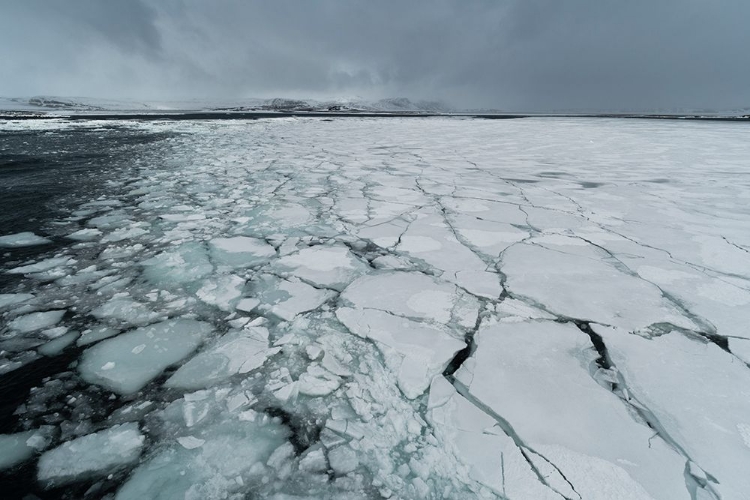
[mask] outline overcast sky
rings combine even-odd
[[[273,97],[326,98],[359,96],[366,99],[402,96],[417,99],[442,100],[458,107],[489,107],[512,110],[595,109],[603,110],[708,107],[718,109],[750,107],[750,0],[432,0],[297,0],[248,1],[244,0],[0,0],[0,96],[46,95],[149,99]]]

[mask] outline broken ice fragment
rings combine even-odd
[[[405,272],[387,272],[379,274],[363,276],[355,281],[343,291],[341,298],[350,302],[357,308],[365,309],[369,308],[385,310],[397,315],[413,318],[425,319],[447,324],[451,318],[451,312],[458,299],[455,285],[437,280],[421,273]]]
[[[22,233],[0,236],[0,248],[16,248],[40,245],[51,243],[51,240],[37,235],[31,232],[22,232]]]
[[[262,302],[257,310],[266,311],[271,315],[283,320],[290,321],[300,313],[316,309],[324,303],[335,296],[334,292],[327,290],[320,290],[295,279],[285,280],[265,275],[253,282],[257,298]]]
[[[295,254],[284,256],[277,260],[274,264],[276,268],[322,287],[338,290],[342,290],[353,280],[358,276],[366,272],[367,266],[354,257],[346,247],[315,246],[301,250]]]
[[[359,465],[359,461],[356,453],[352,448],[347,445],[343,445],[332,449],[328,452],[328,459],[332,470],[338,475],[344,475],[354,471]]]
[[[270,419],[255,418],[242,420],[232,418],[212,425],[202,431],[199,440],[204,441],[202,445],[188,449],[180,445],[161,450],[134,471],[115,496],[115,500],[147,500],[187,498],[203,499],[214,498],[234,498],[232,494],[244,492],[243,483],[260,484],[264,467],[260,467],[268,461],[272,453],[288,440],[289,429]],[[198,442],[191,440],[190,445]]]
[[[375,341],[386,359],[386,364],[397,374],[399,386],[407,397],[412,399],[422,394],[429,385],[433,376],[442,372],[456,353],[465,347],[464,343],[454,338],[444,328],[397,317],[382,311],[370,309],[362,310],[347,308],[339,308],[336,313],[338,318],[352,333]]]
[[[159,317],[159,314],[149,310],[145,305],[128,298],[115,298],[92,310],[91,314],[95,317],[101,319],[114,319],[129,323],[133,325],[144,325],[149,323]]]
[[[8,326],[12,329],[22,333],[32,332],[53,326],[59,322],[65,314],[65,310],[52,310],[54,311],[39,312],[33,313],[18,317],[9,322]]]
[[[15,294],[0,294],[0,308],[24,302],[34,298],[34,294],[24,293],[17,293]]]
[[[39,460],[38,469],[38,479],[46,487],[60,486],[84,478],[106,474],[118,468],[134,462],[139,458],[146,438],[139,432],[137,423],[128,423],[115,426],[106,430],[84,436],[65,443],[56,448],[44,453]]]
[[[145,278],[156,285],[178,285],[193,282],[209,274],[213,269],[202,244],[190,242],[181,245],[175,249],[163,252],[142,262]]]
[[[201,288],[197,291],[196,295],[204,302],[208,304],[213,305],[224,311],[231,311],[234,305],[242,295],[242,291],[245,285],[245,280],[233,275],[224,275],[206,280]]]
[[[101,342],[85,351],[78,367],[82,377],[88,382],[98,384],[121,394],[130,394],[139,390],[169,366],[185,358],[200,345],[203,340],[213,329],[210,324],[188,319],[176,319],[162,322],[139,328]],[[132,350],[142,344],[146,346],[138,355]]]
[[[280,348],[269,348],[268,341],[268,330],[263,327],[250,327],[252,328],[229,332],[220,338],[211,346],[197,355],[182,366],[168,379],[165,385],[169,387],[184,389],[198,389],[212,386],[236,374],[247,373],[263,365],[267,358],[278,352]]]
[[[236,268],[251,267],[268,262],[276,253],[275,249],[263,240],[244,236],[236,236],[225,238],[214,238],[209,242],[211,256],[215,263],[221,266],[227,266],[231,268]]]
[[[37,431],[26,431],[14,434],[4,434],[0,435],[0,471],[13,467],[31,458],[38,449],[29,443],[37,433]]]
[[[55,356],[61,354],[63,350],[75,341],[79,336],[78,332],[73,331],[64,334],[48,342],[37,349],[39,353],[48,356]]]
[[[82,229],[71,234],[67,236],[67,238],[78,241],[92,241],[97,239],[103,234],[99,229],[91,228]]]

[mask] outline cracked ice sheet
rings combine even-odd
[[[669,323],[687,328],[695,328],[694,323],[681,314],[680,310],[667,301],[658,287],[638,277],[620,270],[603,256],[599,259],[572,253],[577,251],[590,252],[595,248],[584,242],[584,246],[570,245],[567,251],[553,250],[536,245],[520,244],[512,246],[504,252],[502,269],[507,277],[506,287],[513,294],[528,298],[552,312],[566,317],[592,321],[633,330],[643,329],[655,323]]]
[[[686,460],[661,439],[653,438],[654,432],[644,423],[638,422],[618,397],[597,383],[590,375],[596,354],[587,335],[572,325],[545,321],[483,326],[476,335],[477,351],[455,374],[460,387],[465,387],[465,396],[476,399],[505,421],[527,448],[542,457],[561,472],[583,498],[634,499],[690,498],[683,475]]]
[[[664,334],[673,313],[704,333],[747,337],[750,243],[746,157],[750,156],[744,124],[544,119],[497,121],[442,119],[349,119],[343,120],[291,119],[208,122],[116,122],[116,126],[171,133],[170,143],[132,156],[125,171],[110,170],[107,196],[83,205],[47,235],[76,235],[63,247],[29,261],[7,264],[20,286],[0,298],[3,325],[43,311],[68,311],[52,329],[2,330],[3,370],[28,364],[43,336],[66,342],[81,330],[80,345],[98,341],[113,354],[100,365],[123,383],[133,380],[117,371],[118,359],[147,355],[146,341],[131,344],[133,330],[113,338],[122,328],[175,317],[211,324],[205,343],[174,363],[192,381],[204,375],[216,398],[189,394],[179,413],[190,417],[175,434],[175,420],[158,417],[182,389],[145,385],[123,412],[70,370],[36,387],[18,415],[23,425],[52,421],[64,442],[76,438],[71,427],[89,433],[91,411],[59,412],[71,396],[109,419],[136,422],[147,436],[144,462],[171,449],[149,474],[137,474],[148,493],[152,480],[179,494],[208,476],[211,482],[197,496],[304,494],[317,497],[488,498],[544,487],[515,450],[524,449],[489,425],[490,434],[478,428],[505,415],[460,390],[446,405],[427,409],[427,395],[406,398],[402,386],[415,393],[442,380],[441,369],[473,331],[480,310],[484,322],[524,323],[560,315],[587,315],[624,327]],[[300,434],[321,435],[298,458],[288,454],[290,442],[280,438],[272,454],[222,472],[221,454],[204,453],[204,448],[223,445],[198,428],[250,410],[263,416],[269,407],[287,411]],[[281,256],[306,256],[309,265],[319,265],[314,249],[332,248],[366,266],[351,275],[314,274],[309,266],[279,266]],[[617,474],[631,466],[549,446],[535,449],[557,463],[589,464],[591,477]],[[336,311],[381,311],[364,323],[387,327],[385,342],[350,334],[337,320]],[[233,335],[260,314],[267,317],[268,341],[233,344]],[[556,490],[577,499],[564,478],[539,456],[527,450],[529,460]],[[555,378],[578,380],[592,367],[561,363]],[[532,360],[566,358],[543,338]],[[420,278],[389,281],[379,269],[403,269]],[[737,356],[750,357],[746,339],[730,337],[729,346]],[[560,428],[552,411],[532,416],[554,431]],[[501,485],[487,465],[501,460],[507,476]],[[581,394],[609,391],[581,378]],[[232,428],[225,442],[257,442]],[[92,124],[38,125],[32,119],[22,127],[100,127]],[[153,359],[140,368],[161,374],[163,358]],[[571,471],[563,471],[581,492],[588,484]],[[672,467],[664,484],[674,484],[686,476]],[[350,282],[370,285],[352,289],[336,301],[337,292]],[[679,408],[654,400],[656,411],[680,413]],[[503,275],[508,275],[510,294],[499,300]],[[699,465],[718,477],[718,471],[702,461],[690,469],[697,478]],[[192,344],[194,339],[174,336],[169,345]],[[598,441],[621,446],[615,432]],[[522,396],[550,389],[540,382]],[[73,377],[76,389],[55,392],[56,383],[66,388]],[[588,497],[605,496],[609,481]],[[291,426],[276,422],[285,437],[292,434]],[[618,374],[597,373],[603,385]],[[506,262],[497,255],[513,243]],[[423,372],[406,370],[414,359]],[[469,476],[468,467],[488,474]],[[130,481],[128,491],[144,496]],[[265,350],[282,349],[266,359]],[[554,296],[543,287],[555,283]]]
[[[563,496],[541,483],[535,473],[511,438],[501,429],[493,418],[463,398],[443,376],[434,377],[430,388],[428,406],[428,418],[438,434],[470,468],[470,476],[498,494],[515,499],[563,500]]]
[[[750,488],[750,405],[750,370],[736,358],[712,343],[675,332],[648,339],[616,329],[594,326],[595,331],[602,335],[613,363],[621,373],[631,394],[654,415],[665,432],[678,444],[697,465],[716,479],[711,485],[727,500],[745,498]]]
[[[387,366],[397,374],[399,386],[407,398],[414,399],[424,392],[433,377],[444,370],[457,351],[465,347],[464,343],[456,339],[443,327],[421,323],[393,315],[387,312],[371,309],[362,310],[347,308],[339,308],[336,313],[338,318],[352,333],[375,341],[384,356]]]
[[[453,319],[466,328],[474,328],[479,307],[478,301],[453,285],[423,274],[414,272],[383,272],[362,277],[351,284],[341,295],[341,299],[350,302],[355,308],[380,310],[396,315],[419,320],[447,324]]]
[[[470,249],[459,241],[453,233],[443,217],[423,213],[409,227],[401,238],[396,250],[404,252],[415,258],[420,259],[443,272],[442,278],[452,282],[473,294],[489,298],[498,298],[502,290],[497,273],[491,272],[490,267],[485,263]]]

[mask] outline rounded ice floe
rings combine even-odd
[[[340,291],[358,276],[367,272],[367,266],[354,257],[346,247],[334,246],[315,246],[301,250],[295,254],[282,257],[273,265],[282,272],[288,272],[302,279],[323,287],[334,289]]]
[[[237,236],[225,238],[214,238],[209,243],[211,257],[216,264],[220,266],[226,266],[234,268],[252,267],[261,264],[265,264],[276,255],[276,251],[271,245],[260,239],[243,236]]]
[[[197,348],[203,340],[212,330],[211,324],[187,319],[177,319],[162,322],[137,329],[103,341],[85,351],[78,366],[79,371],[83,379],[91,383],[98,384],[121,394],[130,394],[139,390],[156,377],[167,367],[178,362],[186,357]]]
[[[18,317],[9,322],[8,326],[13,330],[23,333],[26,333],[51,327],[58,323],[63,317],[66,311],[62,310],[52,310],[54,311],[37,312]]]
[[[245,285],[245,280],[233,275],[225,275],[208,279],[195,294],[205,303],[216,306],[220,309],[228,312],[232,310],[242,295],[242,292]]]
[[[54,449],[44,453],[39,460],[38,469],[38,480],[46,487],[60,486],[77,480],[106,474],[118,468],[134,462],[138,459],[143,449],[145,438],[140,432],[136,423],[127,423],[69,441]]]
[[[183,244],[172,250],[168,250],[142,262],[144,269],[144,277],[153,284],[160,285],[180,285],[196,281],[212,272],[213,267],[209,261],[205,248],[200,243],[190,242]]]
[[[16,248],[40,245],[49,244],[51,240],[37,235],[31,232],[22,232],[22,233],[0,236],[0,248]]]

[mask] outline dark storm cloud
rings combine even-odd
[[[539,110],[564,109],[640,109],[694,107],[732,108],[750,106],[750,3],[745,0],[615,0],[399,1],[328,0],[224,1],[69,0],[64,2],[32,0],[0,0],[0,95],[50,94],[161,99],[196,97],[233,98],[259,96],[323,97],[354,96],[373,98],[404,95],[417,99],[442,99],[460,106]]]

